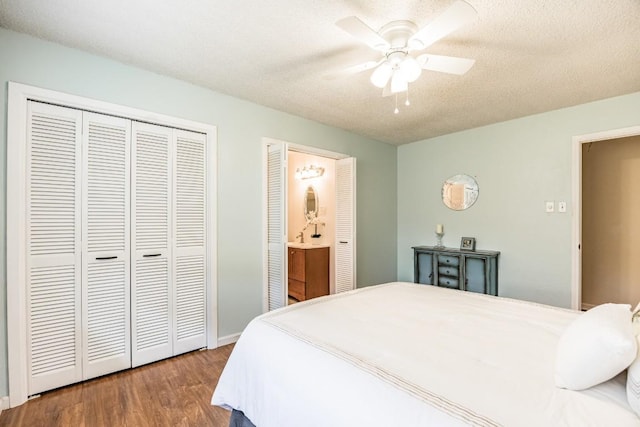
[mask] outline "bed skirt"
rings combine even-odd
[[[229,423],[229,427],[256,427],[244,414],[243,412],[234,409],[232,411]]]

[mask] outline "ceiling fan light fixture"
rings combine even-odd
[[[373,85],[379,88],[384,88],[387,84],[393,73],[393,67],[388,61],[384,61],[381,65],[377,67],[371,75],[370,80]]]
[[[394,94],[407,91],[408,89],[408,82],[403,73],[399,70],[395,70],[391,78],[391,93]]]
[[[420,77],[422,70],[421,66],[416,59],[409,55],[407,55],[405,59],[399,64],[399,70],[403,75],[407,82],[414,82]]]

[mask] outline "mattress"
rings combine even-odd
[[[236,344],[212,397],[212,404],[241,411],[258,427],[317,426],[428,426],[494,425],[540,426],[561,425],[565,426],[640,425],[640,420],[626,403],[624,374],[583,392],[560,389],[554,386],[554,366],[557,343],[562,332],[580,312],[521,301],[410,283],[395,282],[311,300],[261,315],[249,324]]]

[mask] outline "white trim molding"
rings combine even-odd
[[[218,347],[230,344],[233,344],[237,342],[241,335],[241,332],[221,337],[218,338],[217,345]]]
[[[9,396],[2,396],[0,399],[0,415],[2,411],[10,408],[9,400]]]
[[[572,217],[572,246],[571,250],[572,262],[571,299],[571,307],[577,310],[581,310],[586,307],[582,307],[582,282],[581,271],[582,267],[581,254],[582,232],[582,144],[599,141],[635,136],[640,135],[640,125],[624,128],[611,130],[588,134],[573,136],[572,141],[572,210],[574,214]]]
[[[8,407],[14,407],[26,402],[28,396],[27,371],[27,327],[24,314],[26,307],[25,283],[26,279],[26,219],[21,207],[25,206],[25,196],[27,104],[31,100],[84,110],[206,134],[208,163],[207,182],[208,193],[207,212],[207,313],[207,348],[218,347],[217,316],[217,184],[217,130],[216,126],[137,109],[13,82],[8,83],[7,157],[7,205],[12,208],[7,210],[7,332],[9,387]],[[0,404],[5,405],[4,399]]]
[[[24,179],[26,172],[26,136],[24,131],[27,127],[27,101],[30,97],[31,88],[9,82],[8,91],[7,150],[7,206],[13,206],[6,212],[7,229],[6,233],[7,245],[7,329],[9,393],[10,408],[17,406],[27,401],[27,355],[25,315],[26,301],[25,290],[23,285],[26,281],[26,219],[22,209],[16,207],[25,205]]]

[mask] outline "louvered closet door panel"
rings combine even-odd
[[[336,161],[336,248],[335,252],[336,288],[336,293],[347,291],[355,289],[356,283],[355,272],[356,274],[355,263],[356,246],[355,237],[355,176],[355,158],[344,158]]]
[[[267,157],[267,242],[267,280],[268,294],[267,307],[268,311],[283,307],[286,303],[287,290],[285,286],[286,271],[285,242],[286,227],[285,216],[285,209],[286,203],[285,199],[286,189],[285,169],[287,162],[287,148],[282,143],[269,145]]]
[[[129,251],[130,209],[130,120],[85,112],[83,122],[83,172],[84,178],[83,197],[85,208],[83,215],[83,306],[84,378],[90,378],[131,367],[130,336],[130,255]]]
[[[206,346],[206,232],[207,228],[206,219],[206,135],[197,133],[175,130],[175,144],[174,213],[174,268],[174,355]]]
[[[136,122],[132,124],[133,143],[132,152],[132,210],[132,366],[136,366],[173,356],[172,327],[173,293],[170,286],[171,273],[169,235],[171,220],[170,198],[171,178],[171,149],[173,130],[165,127]]]
[[[27,302],[26,317],[27,325],[28,391],[29,395],[82,380],[80,267],[81,251],[80,176],[82,115],[80,111],[29,101],[28,106],[26,192],[27,240],[27,277],[26,290]]]

